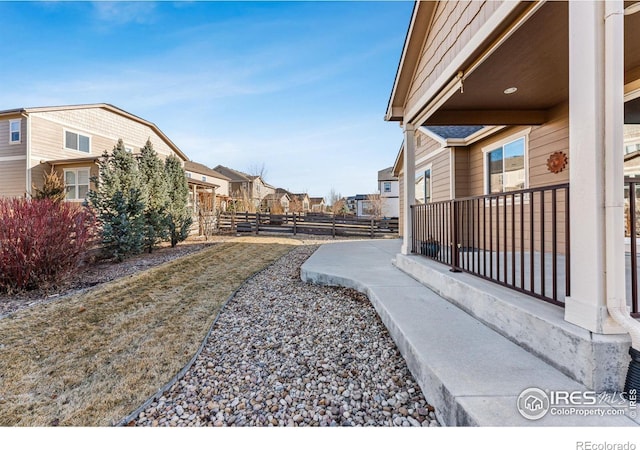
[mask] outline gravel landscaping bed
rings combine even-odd
[[[366,297],[352,290],[311,285],[300,281],[299,268],[318,246],[304,245],[297,248],[247,282],[223,310],[203,351],[186,374],[130,424],[140,426],[438,426],[433,409],[426,401],[391,338]]]

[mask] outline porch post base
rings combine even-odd
[[[601,306],[582,301],[575,297],[566,297],[565,304],[564,319],[568,322],[597,334],[626,334],[627,332],[611,318],[605,306]]]

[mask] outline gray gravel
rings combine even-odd
[[[352,290],[309,285],[300,281],[299,268],[318,246],[300,246],[245,284],[223,311],[204,350],[190,370],[157,401],[139,415],[134,425],[143,426],[438,426],[432,406],[428,405],[392,340],[366,297]]]

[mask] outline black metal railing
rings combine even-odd
[[[637,240],[640,235],[638,228],[638,219],[637,215],[640,211],[638,203],[640,199],[640,179],[630,178],[625,178],[625,236],[629,241],[629,246],[625,256],[626,260],[627,274],[626,272],[627,297],[631,306],[631,314],[633,317],[640,318],[640,314],[638,302],[638,267]]]
[[[570,271],[569,184],[556,185],[412,206],[412,251],[451,266],[453,271],[463,271],[560,306],[564,306],[564,298],[570,295]]]

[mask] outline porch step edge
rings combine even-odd
[[[621,391],[629,360],[628,351],[631,341],[628,335],[603,335],[595,334],[565,321],[563,309],[466,273],[450,273],[449,267],[420,256],[397,254],[393,263],[399,269],[494,330],[554,367],[566,375],[592,389],[599,391]]]

